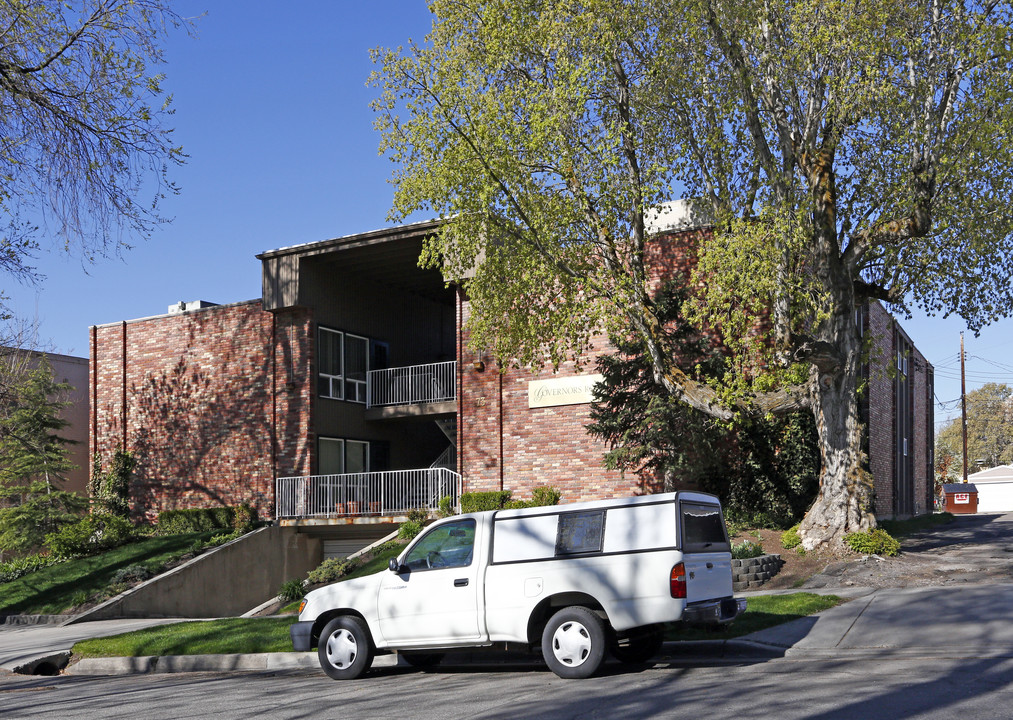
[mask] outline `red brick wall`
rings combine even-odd
[[[913,382],[914,416],[913,450],[914,456],[914,511],[916,515],[932,512],[934,500],[932,491],[933,477],[930,442],[933,437],[934,429],[930,411],[933,398],[928,383],[927,362],[923,355],[915,349],[910,360],[914,373]]]
[[[313,454],[308,432],[312,386],[308,372],[311,345],[308,312],[280,313],[275,321],[254,301],[92,328],[92,450],[107,459],[113,450],[124,448],[134,453],[138,462],[131,493],[136,512],[150,517],[165,509],[251,503],[263,518],[273,514],[273,478],[277,475],[308,473]]]
[[[579,373],[572,363],[564,364],[555,375],[549,370],[534,373],[523,369],[509,369],[502,374],[491,359],[484,358],[484,370],[476,370],[474,363],[481,358],[467,349],[467,337],[462,337],[461,380],[458,457],[466,491],[512,490],[514,499],[528,499],[533,486],[550,485],[561,492],[563,502],[626,496],[642,492],[640,479],[629,473],[624,479],[619,472],[606,470],[601,463],[607,446],[587,434],[583,427],[589,422],[589,405],[574,405],[532,409],[528,407],[528,383],[533,380],[594,373],[594,352]],[[471,308],[465,301],[462,307],[463,320],[467,320]]]
[[[869,467],[874,481],[876,515],[882,518],[894,517],[896,503],[896,462],[895,451],[898,440],[895,430],[896,413],[894,388],[897,350],[896,333],[903,332],[894,318],[878,303],[869,304],[866,332],[871,342],[869,357],[868,386],[867,392],[869,413],[868,422]],[[912,382],[913,414],[912,446],[908,452],[913,453],[914,514],[924,514],[933,510],[931,456],[931,447],[934,437],[934,430],[931,410],[933,399],[928,373],[929,363],[913,345],[907,362]]]
[[[894,504],[894,402],[893,379],[890,369],[894,364],[894,319],[877,303],[870,303],[866,333],[870,340],[868,383],[868,424],[869,466],[874,481],[876,514],[883,517],[892,517]]]

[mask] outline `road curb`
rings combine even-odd
[[[64,675],[113,675],[209,672],[269,671],[303,669],[319,669],[319,664],[316,652],[283,652],[279,653],[260,653],[238,654],[84,658],[66,668]],[[397,657],[393,655],[375,657],[372,667],[394,667],[397,663]]]

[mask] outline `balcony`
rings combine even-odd
[[[336,521],[343,519],[378,517],[389,518],[406,514],[408,510],[418,508],[436,511],[441,498],[450,496],[452,506],[458,507],[461,493],[461,475],[440,466],[426,469],[278,478],[276,482],[276,520],[309,520]]]
[[[426,415],[443,415],[456,413],[457,365],[456,361],[445,362],[370,371],[367,375],[366,398],[367,418],[372,419]]]

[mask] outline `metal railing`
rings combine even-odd
[[[369,371],[367,375],[367,407],[389,406],[450,401],[456,399],[456,361],[445,362]]]
[[[456,460],[457,458],[456,447],[450,444],[430,466],[430,468],[445,468],[453,471],[456,467]]]
[[[461,475],[445,468],[425,468],[427,469],[278,478],[276,482],[276,519],[293,518],[318,518],[401,515],[414,508],[436,510],[442,497],[449,496],[453,507],[459,506],[461,487]]]

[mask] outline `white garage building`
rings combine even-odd
[[[974,484],[978,490],[978,513],[1013,512],[1013,466],[1002,465],[969,475],[968,482]]]

